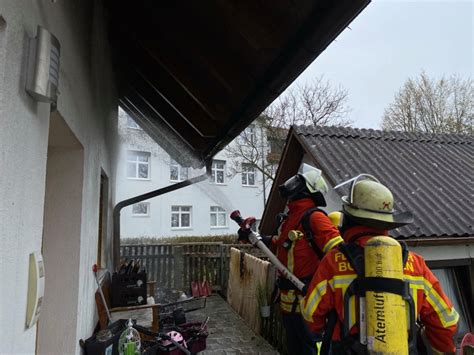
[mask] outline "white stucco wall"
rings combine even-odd
[[[225,184],[215,184],[206,180],[196,185],[192,185],[176,191],[148,200],[150,204],[150,216],[132,216],[132,206],[124,208],[121,214],[121,238],[147,236],[188,236],[235,234],[238,227],[228,216],[233,210],[238,209],[246,216],[252,215],[259,219],[262,214],[264,206],[262,187],[262,175],[256,172],[256,186],[243,186],[240,173],[225,177]],[[120,127],[122,134],[121,145],[116,181],[117,202],[129,198],[170,185],[170,156],[142,131],[125,127],[125,122],[122,117]],[[149,180],[135,180],[126,178],[126,158],[127,150],[151,152],[150,176]],[[191,228],[171,229],[171,206],[192,206],[191,223]],[[210,206],[220,206],[226,210],[227,222],[227,227],[210,227]],[[223,150],[216,155],[215,159],[226,161],[227,173],[231,175],[231,161]],[[204,169],[200,170],[189,169],[189,177],[204,174]]]
[[[54,33],[61,43],[61,62],[58,111],[84,149],[82,185],[76,186],[82,195],[82,207],[74,216],[79,222],[77,234],[79,239],[73,241],[77,260],[63,260],[76,266],[71,271],[65,266],[63,272],[57,272],[55,277],[63,277],[66,284],[71,283],[69,292],[77,292],[77,299],[73,302],[71,297],[59,308],[74,312],[76,321],[71,322],[64,314],[56,313],[56,327],[72,338],[58,350],[61,354],[79,354],[78,339],[90,337],[96,321],[94,296],[95,286],[91,266],[96,261],[97,249],[100,172],[102,168],[107,173],[112,187],[114,182],[114,135],[117,100],[112,77],[108,46],[101,10],[100,1],[64,1],[0,0],[0,14],[6,22],[5,28],[0,26],[0,247],[0,267],[2,274],[0,305],[0,335],[1,353],[30,354],[35,352],[37,325],[25,331],[26,304],[28,275],[28,257],[31,252],[41,250],[42,245],[50,105],[35,102],[25,91],[25,71],[28,37],[35,37],[37,24]],[[62,250],[47,249],[45,255],[51,252],[57,256]],[[44,329],[45,334],[53,336],[56,329]],[[46,269],[46,296],[48,291],[48,270]],[[113,206],[113,194],[111,190],[109,205]],[[53,316],[50,312],[44,318]],[[54,290],[60,294],[63,290]]]

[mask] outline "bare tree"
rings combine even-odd
[[[386,130],[396,130],[412,132],[473,134],[474,106],[474,81],[469,78],[463,80],[458,76],[443,77],[437,80],[428,77],[423,71],[418,78],[407,80],[404,85],[396,95],[394,101],[385,110],[382,122],[382,128]]]
[[[256,120],[253,125],[248,128],[226,148],[226,153],[231,162],[230,174],[245,173],[250,167],[263,175],[263,185],[272,184],[289,128],[293,125],[348,125],[352,123],[345,118],[349,111],[347,104],[348,93],[345,88],[333,86],[321,76],[304,84],[287,90],[266,109]]]
[[[352,123],[345,119],[350,110],[347,105],[347,101],[348,95],[347,90],[339,86],[335,87],[329,81],[325,80],[323,76],[319,76],[303,85],[297,86],[286,91],[265,110],[264,114],[269,122],[269,126],[280,128],[287,128],[292,125],[341,125],[346,126]]]

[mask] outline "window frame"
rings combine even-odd
[[[143,202],[143,201],[132,205],[132,217],[150,217],[150,202]],[[146,213],[144,214],[139,213],[135,213],[133,210],[136,205],[139,205],[142,204],[146,206]]]
[[[151,152],[132,150],[127,150],[126,157],[126,178],[132,180],[150,180],[151,178]],[[147,167],[147,176],[148,177],[144,178],[139,177],[139,166],[142,165],[146,165]],[[128,170],[129,164],[134,164],[135,166],[135,175],[136,176],[132,177],[128,175],[129,169]],[[148,161],[144,162],[139,160],[139,155],[146,156]],[[139,153],[134,155],[135,159],[133,160],[130,159],[130,153]]]
[[[227,213],[225,209],[220,206],[210,206],[210,228],[213,229],[222,229],[227,228],[229,227],[227,217]],[[223,225],[218,224],[219,222],[219,215],[224,216],[224,220],[225,224]],[[216,225],[212,225],[212,216],[215,215]],[[213,209],[217,209],[215,210],[213,212]]]
[[[269,153],[271,154],[280,155],[282,154],[285,146],[285,140],[283,139],[278,138],[269,136],[270,137],[267,137],[269,149]],[[280,145],[281,143],[281,147]]]
[[[181,230],[192,229],[192,206],[190,205],[172,205],[171,207],[170,224],[171,230]],[[189,214],[189,226],[182,226],[182,216],[186,214]],[[174,213],[178,215],[178,226],[173,226],[173,217]],[[182,208],[189,208],[189,211],[182,211]],[[178,208],[178,211],[173,211],[173,208]]]
[[[187,180],[189,177],[189,168],[185,167],[183,167],[173,159],[170,159],[170,165],[169,163],[170,170],[170,174],[169,179],[170,177],[170,182],[181,182]],[[172,178],[171,174],[172,168],[176,168],[177,167],[178,174],[178,179],[176,180]],[[186,171],[186,178],[183,178],[183,171]]]
[[[245,128],[242,132],[239,137],[241,145],[243,143],[250,143],[251,145],[255,145],[257,141],[257,132],[255,124],[251,124]]]
[[[211,178],[211,183],[218,185],[225,185],[226,183],[226,162],[225,160],[217,159],[213,159],[211,169],[211,175],[210,180]],[[218,182],[217,179],[218,174],[217,173],[222,171],[223,181],[224,182]],[[218,168],[214,165],[221,161],[223,164],[223,168]]]
[[[254,164],[248,163],[242,163],[241,172],[241,177],[242,177],[241,181],[241,185],[247,187],[255,187],[257,186],[256,179],[256,168]],[[249,175],[253,175],[253,184],[249,184]],[[247,169],[252,169],[252,171],[248,170],[244,171],[244,167]],[[246,183],[244,183],[244,178],[245,176]]]

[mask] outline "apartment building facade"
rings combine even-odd
[[[121,238],[221,235],[236,233],[237,227],[229,218],[230,213],[237,208],[245,215],[253,215],[259,220],[264,208],[265,195],[263,190],[264,178],[254,165],[243,162],[238,162],[224,150],[214,157],[209,178],[197,184],[138,203],[123,209],[121,213]],[[118,124],[120,140],[119,159],[116,180],[116,194],[117,202],[176,183],[205,173],[205,169],[196,169],[181,166],[175,161],[128,116],[124,111],[120,110]],[[253,125],[243,133],[258,139],[262,138]],[[230,144],[240,144],[235,141]]]

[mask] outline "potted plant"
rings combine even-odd
[[[256,288],[256,294],[259,307],[262,318],[266,318],[270,316],[270,310],[271,308],[269,304],[269,294],[267,285],[259,283]]]

